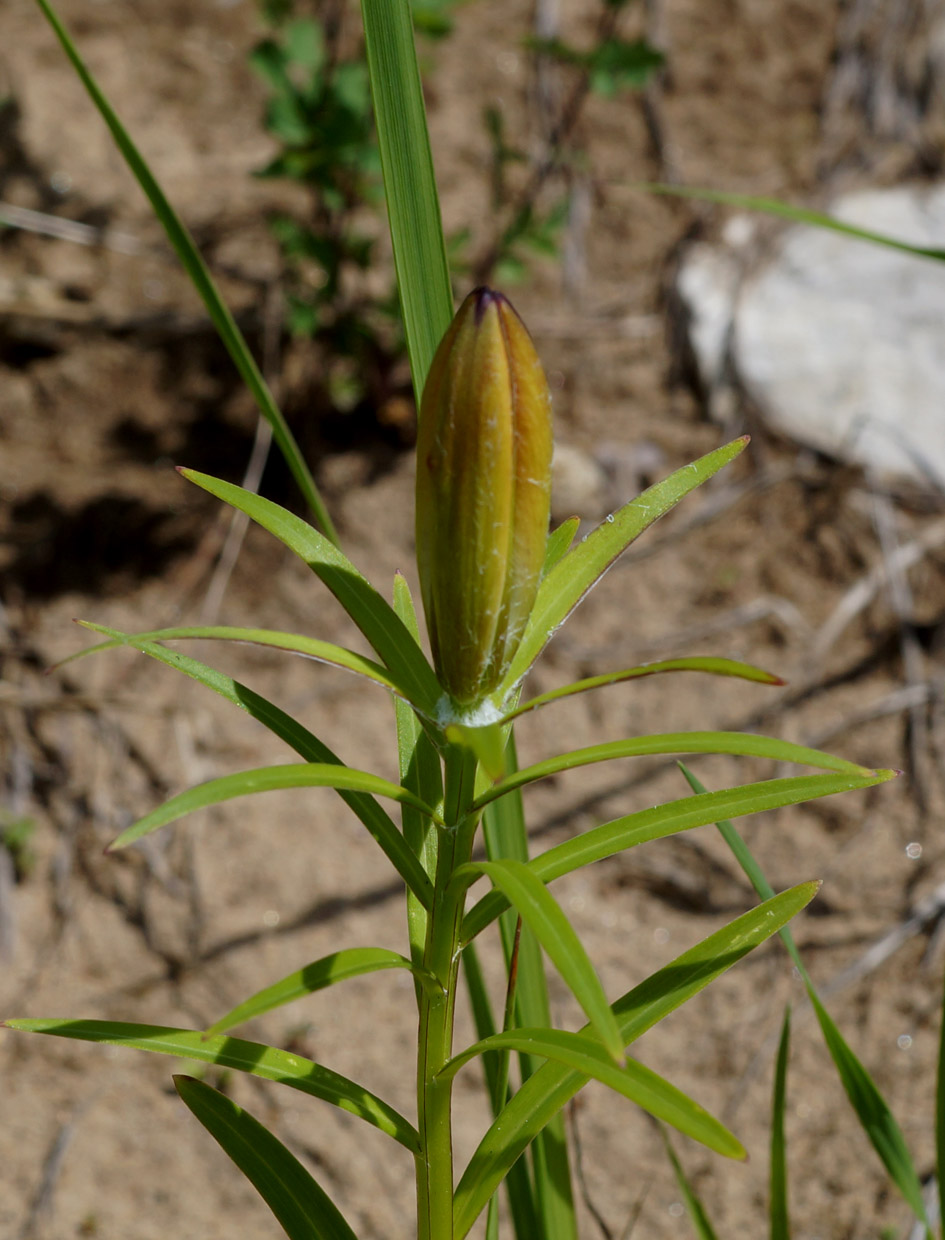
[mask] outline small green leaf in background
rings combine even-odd
[[[251,1115],[224,1095],[195,1079],[180,1075],[174,1077],[174,1083],[182,1100],[259,1192],[291,1240],[358,1240],[334,1204],[309,1173],[281,1142]]]
[[[660,1126],[665,1148],[670,1161],[698,1240],[717,1240],[716,1234],[710,1223],[704,1207],[692,1188],[686,1176],[664,1128]]]
[[[790,1042],[790,1006],[785,1011],[777,1054],[773,1092],[770,1162],[770,1183],[769,1204],[770,1240],[790,1240],[790,1234],[787,1189],[787,1165],[784,1127],[787,1071]]]
[[[917,1217],[931,1235],[922,1194],[921,1182],[899,1125],[871,1077],[845,1040],[821,1002],[790,931],[784,928],[781,936],[802,979],[820,1025],[823,1036],[845,1090],[861,1125],[896,1186]],[[716,822],[719,831],[759,895],[767,896],[772,890],[759,864],[730,821],[720,815]],[[704,786],[683,763],[679,763],[682,773],[697,796],[705,795]],[[886,772],[888,778],[897,772]]]
[[[242,379],[252,394],[263,416],[272,428],[274,439],[310,509],[329,540],[337,544],[337,534],[305,461],[243,336],[189,233],[166,197],[157,180],[87,67],[49,0],[35,0],[111,133],[118,148],[145,194],[209,314]]]

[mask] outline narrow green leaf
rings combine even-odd
[[[426,813],[433,815],[433,811],[406,789],[370,773],[335,764],[307,763],[263,767],[218,778],[192,788],[172,798],[124,830],[109,847],[108,851],[115,851],[186,814],[242,796],[261,792],[304,787],[324,787],[348,790],[388,797],[396,801],[406,802]],[[413,855],[403,843],[395,861],[405,881],[413,869],[404,858]]]
[[[18,1030],[125,1047],[215,1064],[283,1084],[327,1102],[364,1120],[391,1136],[413,1153],[419,1152],[419,1137],[412,1125],[394,1109],[363,1087],[309,1059],[270,1046],[227,1036],[206,1036],[203,1032],[162,1026],[105,1021],[49,1019],[12,1019],[2,1022],[2,1026]]]
[[[818,1019],[825,1042],[859,1121],[896,1186],[917,1217],[928,1227],[920,1180],[899,1125],[869,1074],[847,1043],[822,1004],[789,930],[783,929],[781,936],[800,974]],[[720,815],[715,821],[723,837],[760,896],[772,890],[754,857],[726,815]],[[684,775],[699,797],[707,795],[700,781],[680,763]],[[897,772],[885,772],[887,779]]]
[[[180,469],[183,476],[244,513],[280,540],[305,562],[334,595],[405,690],[406,696],[426,713],[432,713],[442,692],[434,673],[423,653],[391,607],[335,546],[302,520],[278,505],[240,487],[189,469]]]
[[[773,1090],[770,1166],[769,1221],[770,1240],[790,1240],[790,1233],[787,1188],[787,1169],[784,1125],[787,1071],[790,1040],[790,1006],[785,1012],[778,1049]]]
[[[106,626],[86,621],[77,621],[85,629],[110,636],[111,640],[75,653],[62,660],[59,666],[90,654],[133,644],[130,640],[160,642],[189,639],[242,642],[279,649],[358,674],[409,700],[410,688],[402,684],[384,667],[348,649],[302,635],[271,630],[229,626],[180,626],[130,635]]]
[[[840,233],[848,237],[937,261],[945,261],[945,249],[919,246],[887,235],[861,228],[812,209],[792,205],[776,199],[700,188],[653,183],[640,183],[638,188],[657,194],[690,198],[750,210],[757,210],[798,223]]]
[[[811,900],[819,887],[818,883],[806,883],[784,892],[738,918],[671,962],[612,1005],[626,1046],[636,1039],[776,932]],[[521,1086],[484,1136],[462,1176],[456,1190],[454,1202],[455,1240],[463,1240],[499,1182],[534,1138],[584,1085],[588,1077],[549,1061]]]
[[[443,779],[440,758],[430,738],[422,728],[416,715],[403,699],[398,698],[394,701],[401,783],[429,805],[438,806],[443,800]],[[437,832],[430,818],[405,803],[401,808],[404,841],[416,857],[431,884],[435,873],[438,844]],[[426,938],[428,900],[421,901],[408,889],[407,898],[407,921],[411,958],[419,967],[422,963]],[[394,581],[394,610],[419,646],[419,625],[407,582],[402,575],[396,573]]]
[[[623,1043],[609,1003],[591,962],[570,922],[544,884],[520,861],[506,859],[461,865],[454,873],[456,881],[469,881],[483,873],[514,907],[535,935],[578,1001],[614,1062],[621,1063],[623,1059]]]
[[[572,544],[580,525],[580,518],[575,516],[567,519],[549,534],[542,572],[542,579],[548,574],[571,548]]]
[[[675,1176],[684,1200],[698,1240],[717,1240],[716,1234],[710,1223],[704,1207],[692,1188],[664,1129],[660,1125],[660,1129],[666,1151],[674,1170]]]
[[[239,1004],[208,1028],[207,1036],[221,1034],[266,1012],[344,980],[365,974],[395,968],[407,968],[422,983],[438,988],[435,979],[431,975],[416,967],[404,956],[385,948],[369,947],[341,950],[319,959],[261,990]]]
[[[639,844],[731,817],[777,808],[880,783],[892,777],[895,772],[878,772],[862,777],[838,774],[805,776],[766,781],[679,800],[624,816],[565,841],[535,858],[528,864],[532,874],[546,883],[589,864]],[[465,916],[460,938],[467,943],[508,906],[504,896],[494,892],[482,897]]]
[[[193,1078],[177,1075],[174,1082],[181,1099],[262,1196],[290,1240],[356,1240],[355,1235],[334,1204],[309,1173],[281,1142],[249,1113],[218,1091]]]
[[[446,739],[453,744],[467,747],[474,753],[482,769],[491,781],[498,780],[506,773],[505,762],[506,739],[508,730],[497,723],[476,726],[454,723],[447,725],[445,732]]]
[[[747,1155],[741,1143],[716,1119],[675,1087],[634,1059],[627,1059],[624,1066],[617,1066],[605,1048],[593,1038],[583,1034],[551,1029],[517,1029],[494,1035],[468,1048],[450,1060],[441,1071],[441,1076],[449,1080],[470,1059],[486,1051],[510,1048],[548,1059],[580,1074],[587,1079],[595,1079],[634,1102],[648,1112],[717,1152],[731,1158],[744,1159]]]
[[[83,60],[49,0],[37,0],[38,5],[111,133],[116,145],[145,194],[196,290],[203,301],[214,325],[244,382],[252,394],[263,416],[272,428],[274,438],[310,509],[329,539],[337,544],[337,534],[302,454],[257,365],[242,334],[218,289],[191,236],[166,197],[158,182]]]
[[[400,301],[418,409],[426,375],[434,353],[453,316],[453,303],[420,79],[407,0],[362,0],[365,41]]]
[[[294,718],[241,683],[190,657],[156,643],[128,637],[125,644],[190,677],[247,712],[289,745],[306,761],[344,765],[334,753]],[[373,797],[360,792],[338,789],[339,795],[364,825],[404,878],[410,893],[426,908],[432,902],[432,885],[418,860],[403,848],[403,841],[392,819]]]
[[[664,660],[583,679],[533,698],[506,713],[502,721],[507,723],[522,715],[551,703],[576,694],[630,680],[658,674],[681,671],[696,671],[713,675],[734,677],[768,685],[781,685],[785,682],[780,677],[749,664],[725,658],[695,656]]]
[[[519,648],[497,693],[499,701],[518,684],[551,637],[592,587],[633,540],[690,492],[737,456],[748,443],[746,436],[710,453],[677,471],[652,487],[607,518],[559,561],[543,580]]]
[[[876,773],[863,767],[832,755],[775,738],[741,732],[705,732],[698,731],[651,735],[604,743],[561,754],[511,774],[480,795],[474,803],[473,812],[478,812],[487,804],[511,790],[564,771],[600,762],[629,757],[683,753],[705,753],[747,756],[806,765],[859,777]]]

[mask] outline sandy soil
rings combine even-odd
[[[12,231],[0,235],[0,538],[4,816],[33,818],[29,865],[0,882],[0,1015],[83,1016],[203,1027],[259,986],[340,946],[406,945],[401,898],[381,853],[331,793],[273,794],[202,814],[115,858],[101,848],[137,815],[190,783],[287,756],[273,737],[217,699],[130,654],[99,657],[45,678],[43,669],[84,645],[74,616],[135,630],[199,617],[226,525],[214,501],[187,486],[170,467],[177,462],[240,479],[256,420],[184,279],[166,259],[146,206],[30,0],[6,0],[0,15],[0,81],[14,102],[0,117],[0,199],[120,230],[146,249],[133,255]],[[588,100],[577,130],[590,172],[591,212],[567,290],[556,263],[542,262],[514,296],[552,373],[559,438],[582,464],[607,463],[600,485],[559,490],[557,508],[597,518],[641,485],[750,425],[751,452],[654,531],[596,590],[535,671],[532,691],[661,654],[714,653],[753,660],[784,675],[788,689],[667,678],[579,699],[521,723],[522,760],[638,731],[743,726],[822,745],[855,760],[905,770],[893,785],[748,821],[744,831],[776,888],[817,876],[825,888],[795,932],[838,1021],[892,1103],[923,1175],[933,1172],[932,1091],[943,957],[934,919],[914,927],[879,965],[857,966],[943,882],[942,542],[909,573],[915,608],[905,631],[880,584],[827,648],[817,642],[849,591],[881,563],[873,499],[860,476],[767,437],[744,409],[724,431],[706,422],[682,372],[665,291],[685,240],[719,227],[716,213],[634,192],[630,182],[667,175],[751,192],[816,196],[820,107],[836,35],[838,6],[818,0],[666,0],[661,13],[672,73],[654,102],[663,144],[655,151],[638,97]],[[264,1205],[176,1099],[169,1076],[179,1065],[144,1055],[0,1031],[0,1237],[21,1240],[263,1239],[279,1231]],[[736,1240],[765,1236],[766,1138],[775,1041],[786,1001],[797,1004],[787,1123],[795,1236],[831,1240],[906,1234],[909,1220],[850,1113],[783,949],[769,944],[639,1043],[642,1058],[725,1118],[752,1152],[747,1166],[729,1165],[684,1141],[677,1145],[721,1235]],[[262,91],[244,62],[259,29],[253,4],[67,3],[61,12],[182,214],[231,277],[223,284],[259,340],[263,285],[278,273],[264,212],[285,198],[284,186],[250,179],[271,148],[259,125]],[[556,887],[615,996],[754,901],[721,840],[707,828],[600,864]],[[477,117],[497,97],[526,141],[536,138],[529,58],[521,47],[533,7],[518,0],[476,0],[460,11],[455,35],[436,50],[429,80],[431,123],[447,227],[488,237],[487,145]],[[363,1240],[411,1235],[412,1172],[408,1156],[353,1118],[250,1079],[207,1075],[267,1122],[310,1164]],[[413,1002],[405,979],[383,973],[265,1016],[246,1035],[296,1049],[364,1082],[409,1115]],[[582,1236],[620,1236],[637,1209],[634,1236],[657,1240],[690,1234],[656,1134],[638,1112],[590,1087],[571,1110],[583,1174]],[[391,704],[332,670],[244,647],[200,653],[298,715],[352,764],[395,776]],[[412,574],[411,456],[367,438],[314,461],[349,555],[382,589],[397,569]],[[221,622],[278,627],[354,644],[344,616],[319,584],[264,533],[250,529],[218,613]],[[672,765],[654,762],[577,772],[527,794],[535,849],[683,790]],[[457,1081],[457,1158],[462,1166],[486,1119],[473,1069]],[[940,521],[941,497],[897,496],[891,512],[903,543]],[[693,764],[707,785],[766,777],[765,765],[716,760]],[[588,37],[591,5],[563,0],[562,36]],[[913,702],[904,699],[903,632],[912,634]],[[567,1026],[576,1016],[553,977],[554,1017]],[[268,471],[266,494],[296,503],[278,469]]]

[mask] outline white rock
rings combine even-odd
[[[784,233],[774,257],[758,270],[748,270],[733,247],[697,247],[680,274],[679,290],[690,312],[692,342],[706,386],[717,383],[727,357],[765,420],[777,430],[819,450],[868,467],[883,475],[898,475],[945,486],[945,265],[812,227],[794,225]],[[945,248],[945,186],[930,191],[906,188],[861,192],[838,199],[827,212],[847,222],[919,245]]]

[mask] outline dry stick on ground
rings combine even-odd
[[[900,546],[896,530],[896,517],[888,498],[875,481],[872,487],[872,504],[873,518],[886,570],[887,591],[891,607],[898,623],[901,654],[906,683],[911,688],[926,685],[925,660],[913,626],[915,611],[914,599],[905,572],[896,560],[896,552]],[[921,812],[926,813],[929,804],[930,760],[930,738],[924,701],[916,701],[909,706],[909,733],[910,761],[917,803]]]

